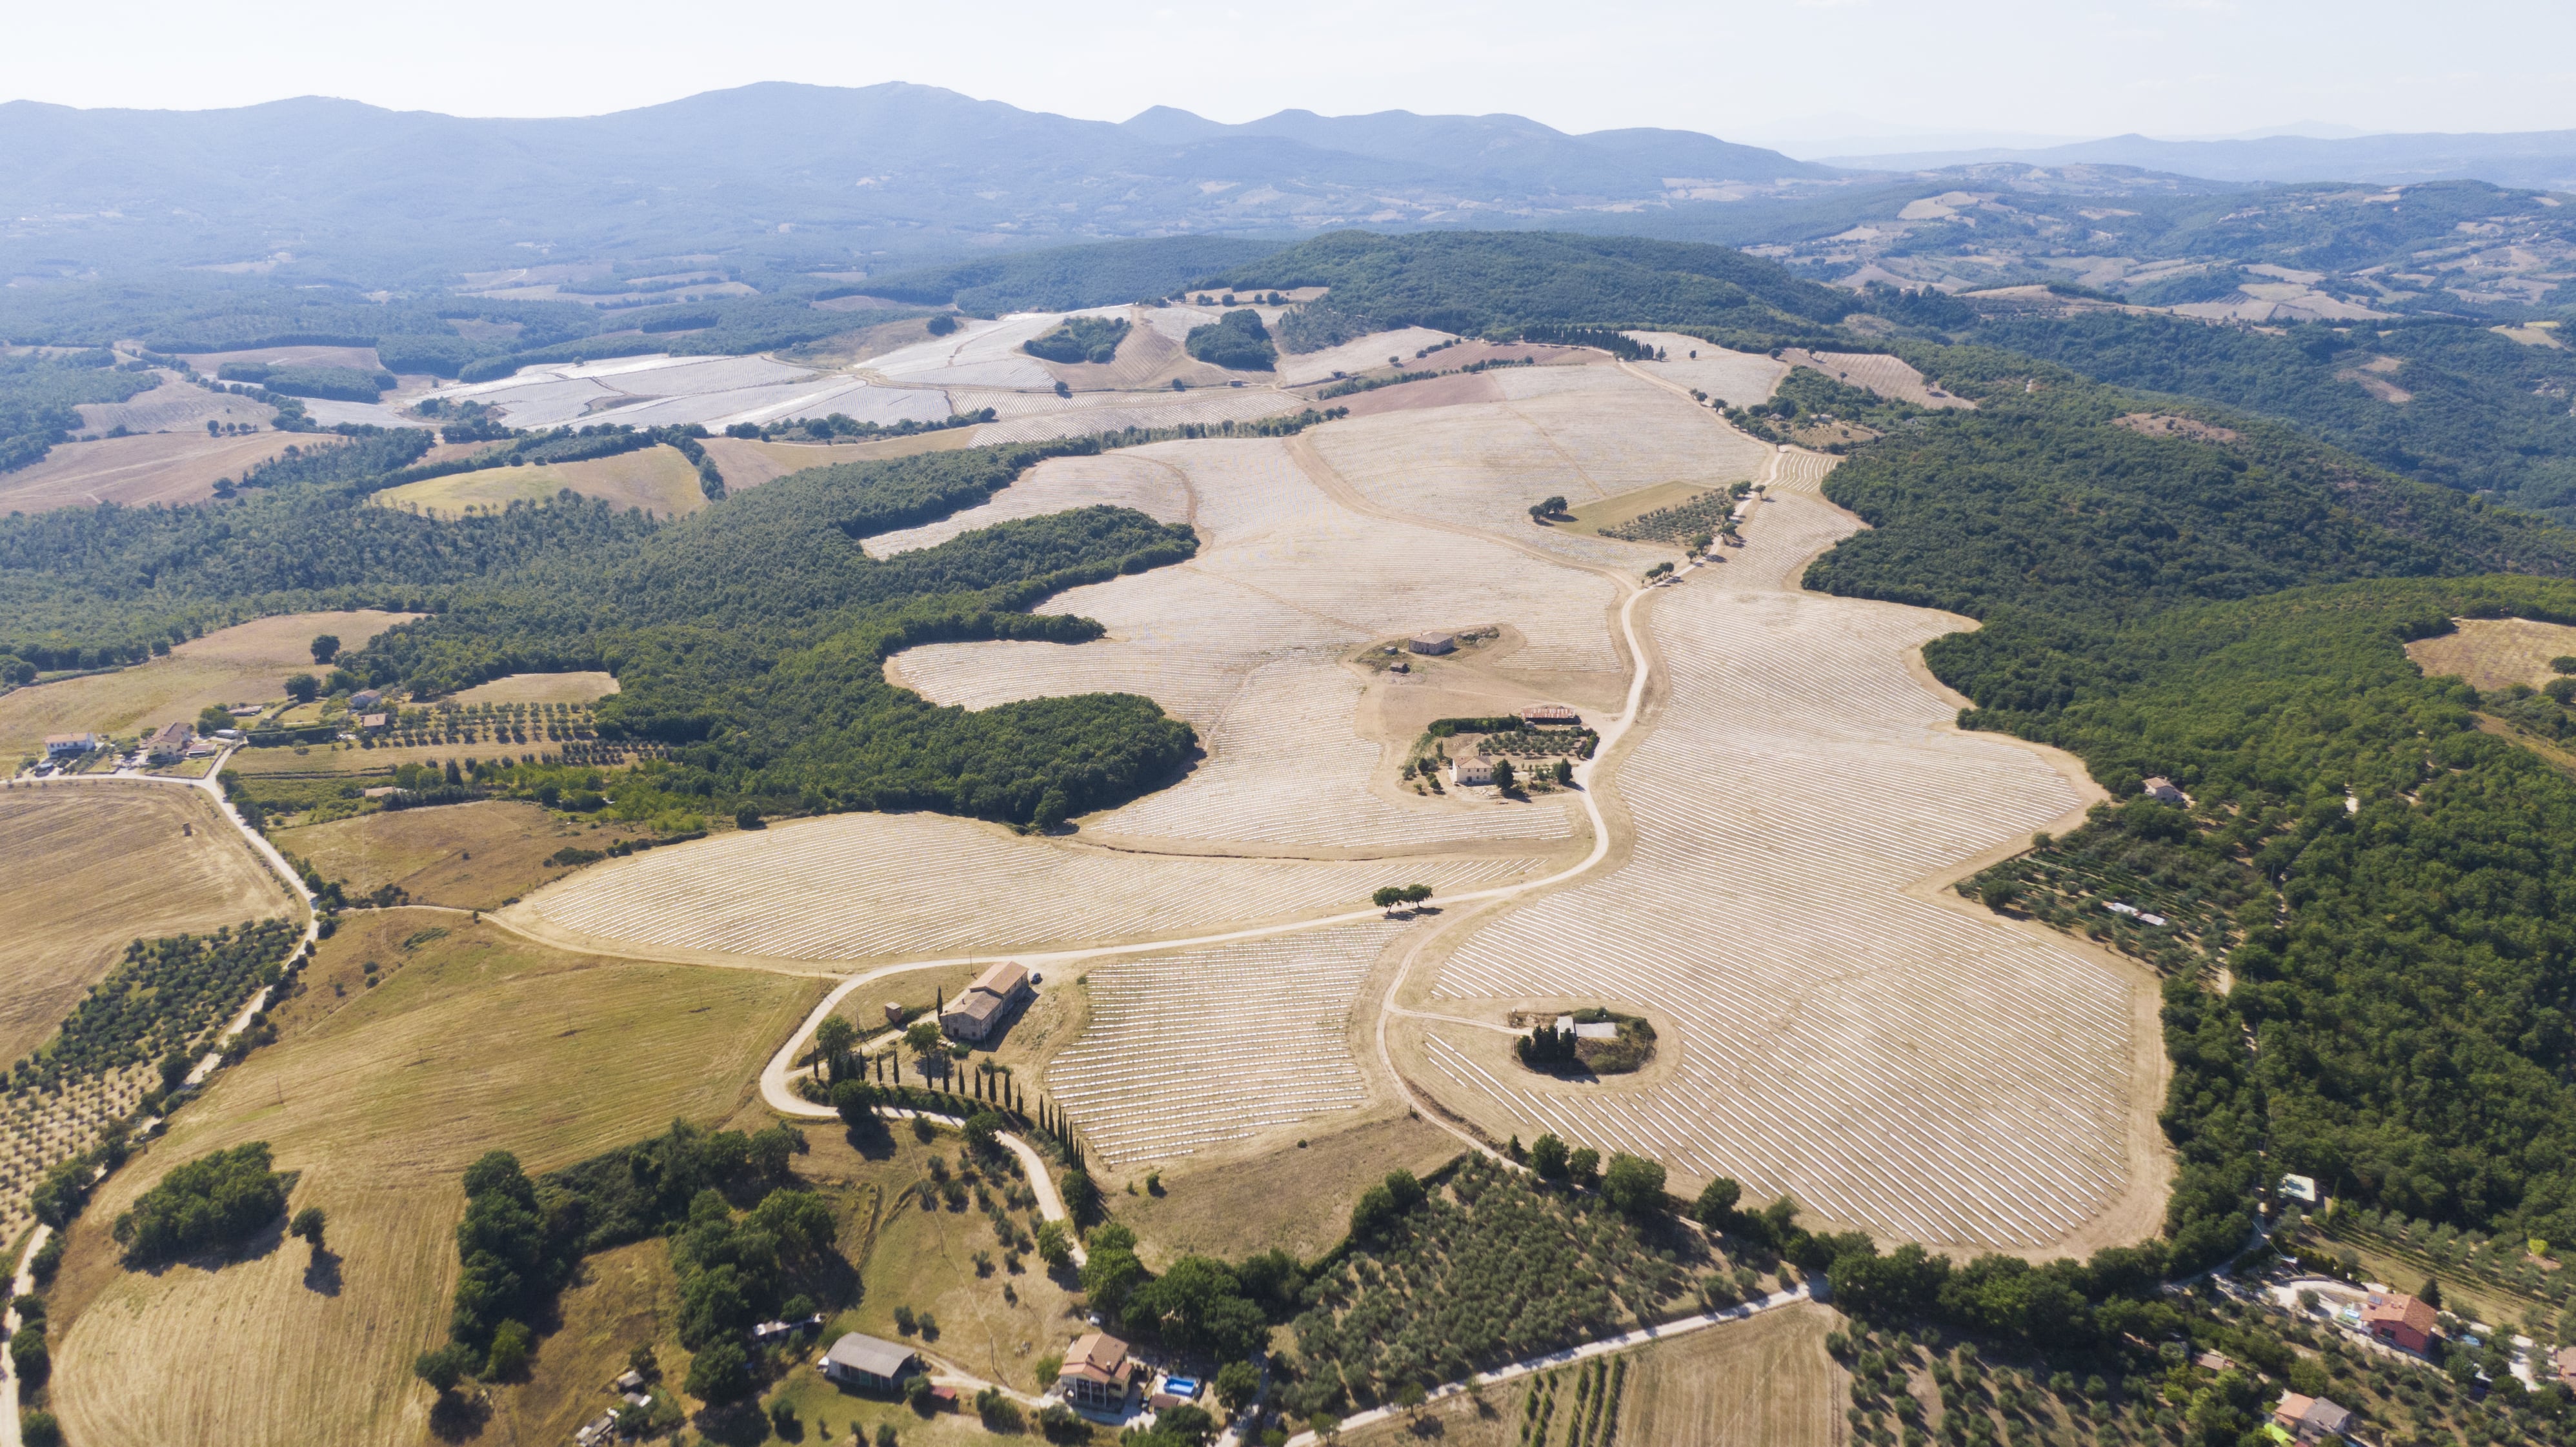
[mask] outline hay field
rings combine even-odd
[[[1416,352],[1454,339],[1452,334],[1416,326],[1370,334],[1341,345],[1310,353],[1281,353],[1277,379],[1282,386],[1300,386],[1391,367],[1437,366],[1441,355],[1417,363]]]
[[[2455,620],[2452,633],[2407,644],[2406,651],[2428,677],[2455,673],[2478,690],[2501,689],[2517,683],[2537,689],[2558,676],[2549,666],[2551,658],[2576,655],[2576,627],[2517,618]]]
[[[1815,352],[1794,348],[1783,352],[1783,359],[1792,364],[1813,367],[1836,380],[1865,388],[1881,396],[1929,408],[1974,408],[1973,402],[1934,388],[1916,368],[1893,356],[1869,353]]]
[[[997,421],[972,428],[975,444],[1034,441],[1135,428],[1152,428],[1251,420],[1303,411],[1308,405],[1302,397],[1265,387],[1205,386],[1186,391],[1090,392],[1059,399],[1054,394],[961,390],[954,394],[961,412],[991,406],[999,413]]]
[[[553,465],[489,468],[428,479],[380,491],[370,499],[377,505],[453,516],[473,507],[494,512],[515,501],[542,501],[566,488],[621,509],[640,508],[660,516],[686,515],[707,504],[695,467],[673,447],[657,446],[612,456]]]
[[[897,656],[889,674],[933,700],[979,708],[1017,699],[1095,691],[1140,691],[1199,727],[1210,757],[1184,781],[1085,825],[1118,836],[1330,847],[1370,847],[1500,838],[1565,838],[1573,827],[1563,801],[1497,808],[1393,793],[1392,763],[1380,744],[1357,733],[1366,689],[1418,686],[1420,676],[1380,675],[1374,683],[1340,664],[1341,655],[1369,641],[1432,629],[1507,622],[1526,640],[1506,666],[1534,672],[1611,673],[1620,666],[1608,623],[1618,592],[1606,578],[1545,562],[1483,538],[1364,515],[1336,503],[1299,462],[1291,442],[1267,440],[1162,444],[1121,454],[1169,464],[1187,477],[1206,544],[1190,563],[1067,591],[1044,606],[1100,620],[1110,636],[1090,644],[976,643],[930,645]]]
[[[620,692],[620,685],[613,675],[601,671],[511,674],[453,694],[450,701],[465,706],[486,703],[588,703]]]
[[[1627,545],[1532,525],[1527,509],[1547,496],[1565,496],[1576,508],[1610,497],[1674,483],[1708,488],[1759,476],[1772,450],[1727,426],[1718,415],[1615,367],[1563,367],[1486,373],[1506,400],[1348,419],[1303,438],[1344,482],[1376,504],[1412,515],[1491,532],[1592,565],[1631,568],[1657,555]]]
[[[1054,840],[1016,837],[994,826],[939,815],[852,813],[776,824],[608,861],[533,894],[505,916],[528,928],[561,933],[567,941],[825,963],[971,952],[1002,953],[1195,932],[1362,906],[1371,890],[1388,881],[1388,867],[1378,863],[1113,853]],[[1537,871],[1539,858],[1494,858],[1407,862],[1401,872],[1446,892],[1501,883]]]
[[[1842,1324],[1838,1314],[1821,1305],[1799,1304],[1646,1347],[1632,1354],[1624,1394],[1620,1439],[1650,1447],[1842,1447],[1851,1437],[1844,1411],[1849,1403],[1849,1375],[1827,1353],[1824,1339]]]
[[[574,867],[546,862],[566,846],[599,851],[620,840],[648,836],[650,830],[614,825],[594,829],[561,821],[534,803],[488,800],[459,805],[366,814],[316,825],[275,829],[271,839],[281,851],[308,862],[325,877],[343,882],[352,896],[370,895],[385,884],[401,887],[413,902],[492,911],[542,885],[570,874]]]
[[[1090,1027],[1047,1068],[1048,1085],[1086,1143],[1109,1165],[1124,1166],[1181,1156],[1365,1104],[1371,1092],[1349,1048],[1350,1014],[1363,977],[1405,926],[1391,922],[1371,922],[1180,953],[1111,960],[1088,971],[1081,984],[1090,994]]]
[[[1615,775],[1636,839],[1623,867],[1512,910],[1455,942],[1431,989],[1441,1014],[1498,1019],[1507,1002],[1616,1000],[1669,1013],[1677,1059],[1655,1078],[1619,1088],[1563,1086],[1517,1069],[1493,1033],[1436,1023],[1416,1027],[1435,1093],[1497,1135],[1553,1130],[1570,1140],[1659,1157],[1686,1183],[1731,1174],[1758,1201],[1789,1193],[1822,1219],[1942,1245],[2036,1248],[2068,1238],[2128,1201],[2153,1090],[2133,1087],[2141,1056],[2130,979],[2113,967],[1989,920],[1906,896],[1907,884],[2078,809],[2086,797],[2032,750],[1951,727],[1951,707],[1909,676],[1907,654],[1962,621],[1932,611],[1797,592],[1802,561],[1857,525],[1815,494],[1821,460],[1800,456],[1800,474],[1776,484],[1734,562],[1659,594],[1650,620],[1671,676],[1661,716]]]
[[[564,955],[453,916],[398,910],[352,923],[326,943],[283,1041],[254,1054],[172,1122],[169,1134],[105,1184],[77,1226],[53,1303],[54,1401],[74,1442],[261,1442],[285,1447],[420,1442],[430,1396],[408,1370],[415,1353],[443,1341],[457,1262],[452,1228],[462,1214],[461,1169],[486,1150],[509,1149],[535,1174],[664,1130],[676,1115],[707,1123],[728,1116],[751,1092],[761,1058],[810,1006],[818,986],[758,971],[697,969]],[[292,1203],[327,1211],[334,1268],[309,1274],[305,1244],[289,1241],[220,1271],[186,1264],[155,1273],[125,1273],[114,1262],[106,1225],[175,1164],[252,1139],[269,1141],[280,1169],[302,1172]],[[363,956],[384,962],[386,983],[334,995]],[[401,941],[432,925],[449,933],[405,951]]]
[[[1490,374],[1461,374],[1404,383],[1355,394],[1332,402],[1355,418],[1388,413],[1481,403],[1498,403],[1504,400],[1501,390]]]
[[[1666,361],[1645,361],[1631,364],[1661,379],[1704,392],[1712,399],[1722,399],[1737,407],[1767,399],[1791,369],[1790,363],[1762,354],[1728,350],[1701,338],[1680,334],[1638,330],[1623,333],[1633,341],[1664,350]]]
[[[354,650],[386,628],[418,615],[361,610],[274,616],[220,630],[175,647],[170,655],[136,667],[21,688],[0,696],[0,761],[41,752],[47,734],[89,731],[121,736],[174,720],[192,721],[205,705],[273,700],[283,696],[283,680],[289,673],[314,670],[308,643],[319,633],[338,635],[344,649]]]
[[[200,790],[162,785],[80,784],[0,788],[0,857],[11,865],[0,877],[0,952],[9,985],[0,995],[0,1063],[16,1059],[50,1037],[90,984],[103,976],[133,939],[197,931],[285,913],[291,904],[285,891]]]
[[[0,476],[0,514],[13,511],[36,513],[58,508],[113,503],[137,507],[158,503],[173,506],[207,500],[218,477],[240,477],[248,468],[279,454],[299,440],[296,434],[270,432],[224,437],[205,436],[201,421],[195,430],[101,439],[93,442],[57,444],[40,464]]]
[[[1167,523],[1188,521],[1193,509],[1185,475],[1169,464],[1128,450],[1096,456],[1048,458],[983,504],[918,527],[874,535],[862,540],[870,556],[883,557],[934,546],[961,534],[1009,520],[1041,516],[1093,505],[1129,507]]]
[[[278,413],[273,406],[185,381],[173,371],[161,370],[161,385],[120,403],[79,404],[76,408],[85,429],[102,432],[121,426],[134,433],[183,432],[204,436],[206,421],[266,426]]]

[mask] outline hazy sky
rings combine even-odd
[[[2387,0],[1777,0],[1773,3],[1327,0],[1287,5],[799,0],[573,5],[554,0],[453,0],[430,6],[135,0],[98,6],[8,0],[0,96],[86,106],[213,108],[312,93],[468,115],[596,114],[763,79],[853,85],[905,79],[1067,115],[1116,120],[1158,102],[1237,122],[1291,106],[1323,111],[1518,112],[1568,130],[1656,124],[1807,150],[1844,138],[2010,133],[2029,136],[2222,135],[2312,121],[2376,131],[2576,129],[2576,5],[2566,0],[2459,0],[2436,6]]]

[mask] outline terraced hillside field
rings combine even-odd
[[[1672,676],[1660,718],[1615,775],[1636,830],[1633,856],[1616,871],[1517,908],[1460,941],[1435,976],[1438,1013],[1499,1019],[1505,1001],[1623,1002],[1671,1021],[1669,1073],[1633,1085],[1565,1085],[1520,1070],[1492,1032],[1421,1021],[1419,1045],[1435,1094],[1498,1135],[1552,1130],[1572,1141],[1657,1156],[1687,1180],[1734,1175],[1757,1201],[1788,1193],[1821,1218],[1926,1242],[2032,1248],[2076,1237],[2139,1186],[2154,1082],[2136,1080],[2141,1045],[2130,980],[2106,964],[1902,893],[1907,884],[2081,807],[2085,797],[2035,752],[1996,738],[1954,732],[1948,706],[1906,672],[1906,653],[1963,621],[1932,611],[1804,594],[1794,588],[1802,561],[1856,525],[1814,493],[1818,460],[1801,457],[1801,475],[1775,487],[1736,561],[1656,596],[1652,626]]]

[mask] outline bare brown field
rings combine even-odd
[[[11,865],[0,877],[0,931],[9,984],[0,997],[0,1061],[16,1059],[49,1037],[87,988],[111,969],[128,942],[275,916],[289,909],[288,895],[201,790],[164,785],[84,783],[0,788],[0,857]]]
[[[127,506],[180,505],[210,499],[217,478],[241,476],[245,470],[297,443],[298,434],[270,432],[221,437],[207,436],[201,429],[59,444],[37,465],[0,476],[0,511],[42,512],[58,508],[114,503]]]
[[[1849,1377],[1825,1350],[1825,1337],[1840,1325],[1840,1315],[1821,1305],[1800,1304],[1642,1348],[1631,1356],[1619,1439],[1643,1447],[1842,1447],[1848,1440]]]
[[[370,814],[312,826],[276,830],[272,841],[285,853],[305,859],[326,878],[342,881],[352,896],[370,894],[386,884],[401,887],[413,902],[465,909],[497,909],[540,886],[572,873],[575,866],[547,864],[547,859],[568,846],[601,852],[619,840],[643,837],[650,831],[613,824],[597,828],[560,822],[537,804],[487,799],[476,803]]]
[[[2455,620],[2454,632],[2408,644],[2406,651],[2427,676],[2458,675],[2476,689],[2501,689],[2517,683],[2536,688],[2558,676],[2549,666],[2551,658],[2576,655],[2576,627],[2517,618]]]
[[[1182,1254],[1199,1253],[1233,1260],[1277,1246],[1312,1260],[1346,1235],[1349,1207],[1389,1170],[1401,1167],[1425,1174],[1460,1153],[1456,1137],[1400,1111],[1318,1122],[1304,1145],[1270,1140],[1258,1152],[1212,1152],[1200,1157],[1158,1163],[1164,1193],[1116,1197],[1113,1212],[1135,1228],[1156,1266]]]
[[[453,514],[469,508],[499,509],[512,501],[542,501],[565,489],[624,508],[639,508],[663,516],[685,515],[707,505],[695,467],[673,447],[658,446],[608,457],[548,466],[490,468],[411,483],[374,494],[373,500],[382,506]]]
[[[414,1354],[445,1339],[464,1166],[488,1149],[510,1149],[535,1174],[662,1131],[675,1116],[710,1122],[730,1115],[752,1092],[762,1055],[808,1010],[819,986],[758,971],[692,969],[563,954],[448,914],[411,910],[357,918],[324,944],[307,992],[280,1015],[286,1037],[232,1070],[101,1191],[78,1223],[54,1298],[54,1402],[75,1442],[263,1442],[284,1446],[422,1442],[430,1396],[408,1371]],[[118,1265],[107,1224],[174,1165],[250,1139],[270,1142],[280,1168],[302,1173],[292,1204],[328,1211],[332,1260],[315,1271],[303,1243],[266,1238],[246,1260],[129,1274]],[[380,987],[346,987],[350,961],[379,959]]]
[[[452,701],[463,706],[484,703],[587,703],[620,692],[620,686],[612,674],[592,671],[586,672],[513,674],[452,694]]]
[[[281,699],[286,675],[315,669],[308,646],[322,632],[339,636],[344,649],[356,649],[382,630],[416,615],[368,611],[283,615],[238,625],[177,646],[170,655],[136,667],[17,689],[0,697],[0,762],[41,753],[45,735],[89,731],[118,737],[173,720],[191,721],[207,705]]]
[[[1488,1386],[1474,1394],[1454,1394],[1428,1403],[1415,1413],[1373,1423],[1341,1434],[1340,1440],[1356,1447],[1420,1447],[1431,1442],[1443,1447],[1527,1447],[1521,1438],[1528,1393],[1536,1378],[1524,1377]],[[1564,1374],[1565,1391],[1571,1392],[1572,1372]],[[1640,1438],[1635,1447],[1656,1447]],[[1560,1437],[1564,1431],[1561,1420],[1557,1425]]]

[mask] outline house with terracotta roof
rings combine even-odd
[[[173,762],[183,757],[194,736],[193,724],[185,722],[172,722],[153,733],[145,742],[142,750],[148,762],[158,764]]]
[[[2349,1429],[2352,1413],[2328,1399],[2310,1397],[2294,1392],[2286,1392],[2273,1414],[2273,1424],[2303,1443],[2339,1438]]]
[[[1033,992],[1031,973],[1024,967],[1006,960],[991,967],[942,1009],[939,1018],[943,1031],[953,1038],[971,1043],[987,1040]]]
[[[1526,727],[1571,727],[1580,724],[1580,714],[1571,707],[1560,704],[1546,704],[1523,709],[1520,716]]]
[[[2437,1315],[2433,1308],[2415,1297],[2401,1294],[2372,1294],[2367,1299],[2361,1313],[2361,1328],[2373,1338],[2412,1352],[2424,1353],[2437,1327]]]
[[[1126,1342],[1096,1331],[1075,1339],[1068,1348],[1059,1371],[1058,1390],[1067,1404],[1079,1410],[1123,1416],[1145,1371],[1145,1365],[1131,1357]]]

